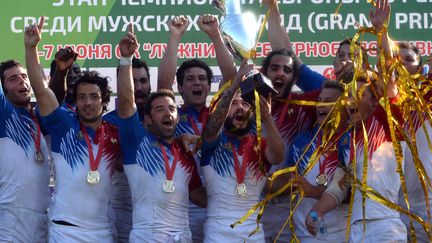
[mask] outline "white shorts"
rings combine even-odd
[[[366,220],[366,230],[364,235],[363,232],[363,224],[362,220],[355,221],[351,226],[349,242],[355,243],[360,242],[368,243],[385,242],[407,242],[407,231],[405,226],[400,218],[389,218],[385,219]]]
[[[277,242],[284,243],[290,243],[292,236],[291,232],[289,228],[289,222],[286,226],[279,237],[277,237],[284,224],[288,217],[290,212],[289,199],[288,197],[288,201],[285,200],[275,203],[272,201],[268,204],[264,211],[261,222],[262,222],[265,235],[265,239],[266,243],[273,243],[277,238]]]
[[[58,243],[62,242],[73,243],[83,243],[81,242],[90,243],[98,243],[102,242],[107,243],[113,243],[115,242],[113,233],[112,228],[102,229],[88,229],[76,226],[72,226],[57,224],[51,221],[49,227],[49,243]]]
[[[132,229],[129,240],[130,243],[190,243],[192,242],[190,229],[188,230],[180,232],[166,232],[158,231],[144,230],[140,230]]]
[[[26,209],[6,208],[0,208],[0,242],[7,242],[30,243],[44,243],[47,241],[48,229],[48,218],[47,214],[37,213]]]
[[[238,225],[234,228],[230,228],[230,224],[234,223],[234,221],[226,220],[217,220],[207,219],[207,220],[204,226],[204,243],[218,243],[222,242],[237,243],[241,243],[245,242],[252,243],[264,243],[264,233],[262,229],[262,225],[260,225],[260,230],[253,235],[248,237],[251,232],[256,228],[256,223],[249,221],[242,224]]]

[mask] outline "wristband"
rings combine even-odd
[[[127,66],[132,65],[132,56],[130,57],[122,57],[124,56],[120,57],[120,65],[123,66]]]

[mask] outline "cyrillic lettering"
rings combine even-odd
[[[203,58],[214,58],[215,56],[215,51],[213,43],[207,44],[209,43],[203,43],[202,59]]]
[[[153,28],[149,27],[148,23],[150,19],[153,20],[154,20],[154,16],[152,15],[146,15],[148,16],[144,16],[143,21],[143,28],[145,32],[151,32],[155,31],[155,28]]]
[[[164,50],[165,50],[166,46],[166,44],[162,43],[156,43],[152,45],[151,51],[149,57],[150,58],[162,58]]]
[[[111,44],[102,44],[100,48],[100,59],[111,59],[112,57],[112,48]]]
[[[293,14],[289,16],[288,21],[287,28],[286,26],[286,30],[289,34],[290,30],[297,31],[300,33],[302,33],[302,28],[300,20],[300,14]]]
[[[22,33],[23,31],[22,27],[21,29],[19,29],[17,27],[17,23],[15,22],[20,21],[22,21],[22,17],[13,17],[11,20],[11,22],[10,27],[12,32],[15,33]]]
[[[110,27],[109,31],[112,32],[116,32],[118,29],[119,23],[120,25],[121,16],[116,16],[114,20],[113,16],[108,16],[108,20]]]
[[[71,16],[68,16],[68,25],[67,29],[68,33],[73,32],[75,28],[77,32],[81,32],[81,16],[77,16],[73,21]]]
[[[66,35],[66,31],[64,21],[64,17],[62,16],[55,16],[53,20],[52,27],[50,29],[50,35],[53,35],[55,33],[62,33],[64,37]]]
[[[98,20],[96,16],[90,16],[89,19],[89,24],[88,31],[91,32],[92,32],[94,28],[94,30],[98,31],[102,29],[103,32],[105,32],[107,31],[107,27],[106,16],[98,16]],[[110,15],[109,17],[111,17]]]
[[[187,58],[191,56],[190,49],[190,43],[180,43],[179,45],[178,54],[179,58]]]
[[[161,16],[157,16],[156,21],[156,29],[157,31],[161,31],[162,29],[162,27],[164,27],[163,31],[167,31],[169,30],[167,22],[169,21],[170,17],[168,16],[164,16],[164,17],[161,21]]]

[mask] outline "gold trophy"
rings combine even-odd
[[[257,36],[259,29],[255,16],[251,13],[241,13],[241,5],[240,0],[213,0],[212,5],[216,7],[224,16],[224,20],[221,22],[220,27],[226,45],[233,56],[239,60],[248,59],[248,63],[252,63],[251,59],[255,57],[256,50]],[[269,94],[277,94],[270,80],[266,76],[259,72],[251,72],[244,81],[240,83],[241,95],[244,100],[251,104],[254,102],[254,90],[265,97],[268,97]]]

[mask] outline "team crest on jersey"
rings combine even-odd
[[[180,121],[185,122],[189,121],[188,120],[188,115],[186,114],[184,114],[180,116]]]
[[[76,134],[76,138],[79,140],[82,140],[83,138],[83,136],[82,131],[80,131]]]
[[[294,113],[294,109],[293,108],[289,108],[287,111],[287,115],[290,117],[292,117]]]
[[[153,148],[159,148],[160,147],[160,143],[156,141],[154,141],[150,143],[150,146]]]
[[[223,148],[227,150],[231,150],[230,144],[228,143],[224,144],[221,144],[222,148]]]

